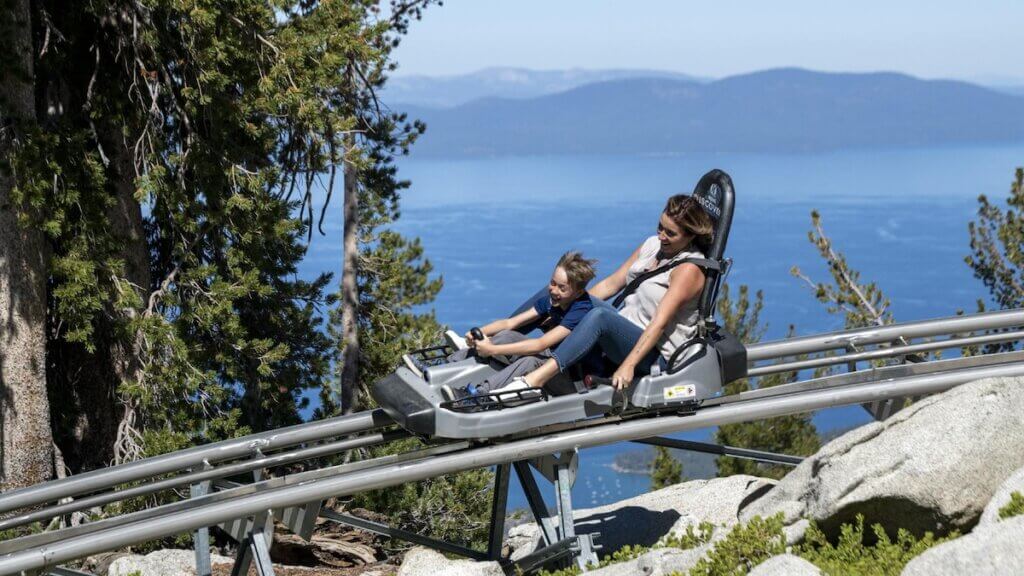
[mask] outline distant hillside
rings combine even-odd
[[[562,92],[587,84],[631,78],[666,78],[696,81],[706,80],[679,73],[649,70],[588,70],[580,69],[544,71],[505,67],[484,69],[470,74],[437,77],[429,76],[397,76],[390,78],[381,94],[382,100],[390,106],[405,104],[427,107],[442,108],[452,107],[482,98],[495,97],[518,99],[535,97]]]
[[[614,154],[674,154],[700,152],[807,152],[870,147],[908,147],[1024,141],[1024,99],[963,82],[922,80],[894,73],[852,74],[821,73],[795,69],[779,69],[732,77],[707,83],[667,78],[634,78],[589,84],[565,92],[530,99],[486,98],[443,110],[414,107],[401,107],[428,124],[427,134],[414,146],[416,156],[530,155],[607,153]]]
[[[1002,92],[1009,94],[1020,96],[1024,96],[1024,86],[1012,85],[1007,86],[993,86],[993,89]]]

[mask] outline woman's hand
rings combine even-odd
[[[485,337],[483,340],[475,340],[475,346],[477,354],[482,357],[491,357],[495,352],[496,345],[491,342],[490,338]]]
[[[629,387],[633,381],[635,370],[635,366],[624,363],[616,370],[612,377],[613,386],[618,390],[622,390]]]

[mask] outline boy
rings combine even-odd
[[[470,332],[464,336],[469,349],[458,351],[448,358],[453,361],[466,359],[474,348],[477,355],[484,358],[501,355],[515,357],[506,368],[481,383],[454,390],[447,386],[441,386],[441,392],[449,401],[488,393],[508,385],[516,378],[531,372],[551,356],[550,351],[563,341],[594,305],[586,289],[587,284],[595,277],[594,260],[587,260],[578,252],[571,251],[564,254],[557,263],[548,285],[547,294],[537,299],[530,308],[509,318],[494,321],[480,328],[486,338],[476,341]],[[560,374],[546,384],[550,392],[557,395],[575,392],[572,380],[568,375]],[[530,338],[514,329],[537,323],[544,334],[537,338]]]

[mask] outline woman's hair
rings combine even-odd
[[[575,290],[583,290],[596,274],[594,266],[598,260],[592,259],[585,259],[580,252],[570,251],[563,254],[556,265],[556,268],[561,267],[565,272],[570,286]]]
[[[664,213],[684,231],[693,235],[695,244],[705,253],[710,247],[713,237],[713,223],[710,217],[693,196],[685,194],[678,194],[670,197],[665,206]]]

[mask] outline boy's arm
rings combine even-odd
[[[535,308],[531,307],[526,310],[510,318],[503,319],[494,321],[480,328],[485,336],[491,336],[503,330],[512,330],[530,322],[538,318],[539,314]],[[468,342],[474,342],[471,334],[467,333],[465,336]]]
[[[537,354],[556,345],[566,338],[571,332],[568,328],[559,325],[538,338],[530,339],[508,344],[495,345],[487,341],[477,342],[477,351],[481,356],[505,355],[524,356]]]

